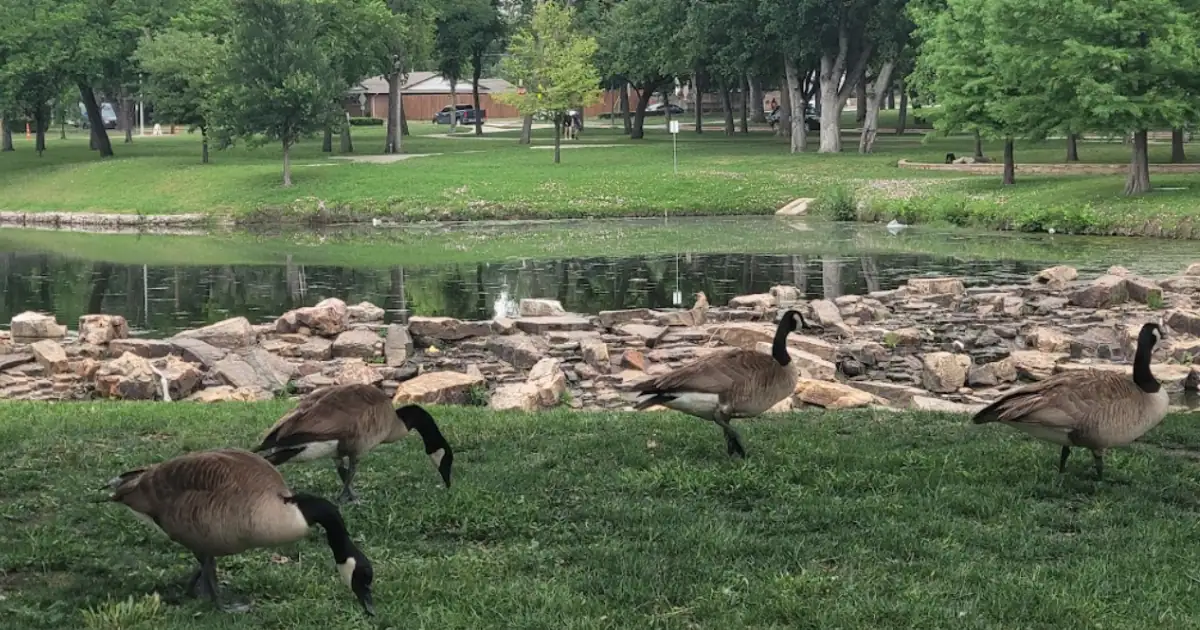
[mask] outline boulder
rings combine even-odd
[[[1070,304],[1085,308],[1106,308],[1127,302],[1129,297],[1125,278],[1117,275],[1107,274],[1097,278],[1089,285],[1071,292],[1068,297]]]
[[[1125,279],[1125,289],[1130,299],[1141,304],[1154,305],[1159,305],[1163,304],[1163,291],[1154,280],[1135,276],[1127,276]]]
[[[591,366],[602,374],[610,373],[611,365],[609,350],[606,343],[598,339],[585,339],[580,342],[580,347],[582,356],[585,363]]]
[[[969,405],[926,396],[915,396],[912,400],[910,406],[913,410],[933,412],[968,415],[973,415],[986,406],[982,404]]]
[[[622,324],[630,323],[636,320],[648,320],[659,315],[647,309],[641,308],[639,309],[631,309],[600,311],[598,314],[600,325],[606,328],[610,328]]]
[[[0,355],[0,371],[6,370],[20,366],[24,364],[34,362],[35,358],[33,354],[29,352],[17,352]]]
[[[66,372],[68,368],[68,357],[62,346],[56,341],[49,339],[42,339],[30,345],[30,349],[36,361],[45,369],[46,373],[51,375]]]
[[[170,342],[174,353],[179,354],[184,360],[195,363],[199,363],[207,369],[211,369],[214,364],[224,358],[229,354],[227,350],[213,346],[199,339],[187,338],[174,338]]]
[[[944,295],[944,294],[961,295],[965,293],[965,287],[961,278],[953,277],[935,277],[931,278],[908,278],[907,287],[910,294],[917,296]]]
[[[533,367],[526,382],[517,384],[506,384],[497,389],[490,400],[490,406],[497,410],[516,409],[527,411],[557,406],[567,388],[566,378],[561,369],[561,365],[558,359],[544,358]]]
[[[795,392],[795,398],[805,403],[819,406],[829,409],[838,409],[868,406],[876,402],[876,397],[864,391],[842,383],[825,381],[814,379],[802,378],[798,380]]]
[[[1183,273],[1183,275],[1188,276],[1200,276],[1200,262],[1194,262],[1187,267]]]
[[[911,386],[879,381],[855,381],[854,386],[858,389],[865,391],[887,401],[894,406],[905,407],[909,405],[914,397],[925,395],[925,390]]]
[[[298,332],[303,328],[316,335],[331,337],[341,333],[346,329],[349,322],[348,306],[339,298],[328,298],[310,307],[305,307],[291,311],[278,318],[275,323],[276,331],[280,333],[293,333]]]
[[[837,354],[837,347],[832,344],[817,337],[793,334],[788,336],[788,345],[802,350],[817,356],[827,361],[835,361]]]
[[[126,339],[129,335],[129,328],[126,319],[120,315],[90,314],[79,317],[79,337],[82,342],[98,345],[102,345],[117,339]]]
[[[349,323],[375,323],[382,322],[385,317],[385,310],[368,301],[364,301],[355,305],[347,306],[346,310],[347,318]]]
[[[173,354],[164,359],[158,368],[159,372],[167,382],[170,399],[176,401],[184,399],[193,393],[201,383],[203,376],[195,364],[180,359]]]
[[[950,393],[955,392],[966,383],[972,360],[969,355],[944,352],[935,352],[924,355],[922,359],[922,370],[921,379],[923,387],[931,392],[940,393]]]
[[[244,348],[253,345],[256,340],[256,333],[246,317],[235,317],[202,328],[180,332],[172,338],[172,341],[186,339],[193,339],[201,341],[215,348],[230,349]]]
[[[171,354],[174,345],[170,342],[161,340],[133,338],[115,338],[108,343],[108,352],[111,357],[118,357],[128,352],[149,359],[161,358]]]
[[[809,303],[814,321],[823,326],[834,326],[843,322],[842,316],[839,308],[833,301],[821,299],[813,301]]]
[[[1071,339],[1066,335],[1060,331],[1048,327],[1038,326],[1026,336],[1026,341],[1028,346],[1037,350],[1050,353],[1057,352],[1069,352],[1071,345]]]
[[[398,367],[405,364],[414,351],[413,341],[406,326],[399,324],[392,324],[388,326],[384,346],[385,364],[390,367]]]
[[[60,339],[66,336],[67,326],[58,324],[54,316],[30,311],[25,311],[13,317],[10,323],[10,332],[13,339],[18,342],[25,343],[41,339]]]
[[[782,285],[775,285],[769,290],[769,294],[774,298],[776,304],[782,307],[789,307],[804,299],[801,292],[796,286]]]
[[[1018,376],[1016,366],[1011,358],[1005,358],[1000,360],[976,366],[969,371],[967,383],[972,386],[990,387],[1005,383],[1015,382]]]
[[[773,342],[774,334],[774,327],[758,323],[736,322],[730,322],[719,325],[714,332],[714,338],[727,345],[747,349],[756,349],[759,343],[765,343],[769,345]]]
[[[381,382],[385,379],[380,372],[360,358],[350,358],[341,362],[333,376],[335,383],[343,385],[354,384],[376,384]]]
[[[594,329],[591,321],[584,317],[573,315],[564,315],[565,316],[529,317],[516,320],[516,326],[519,330],[531,334],[544,334],[555,331],[589,330]]]
[[[493,336],[488,338],[486,345],[487,350],[500,359],[519,369],[529,369],[550,353],[550,345],[544,338],[527,335],[512,335],[510,336]]]
[[[330,360],[333,356],[333,341],[322,337],[309,337],[304,343],[295,347],[295,353],[297,357],[308,360],[323,361]]]
[[[1173,331],[1177,333],[1195,336],[1200,336],[1200,311],[1178,310],[1174,310],[1167,314],[1164,320],[1167,326]]]
[[[760,311],[764,311],[776,306],[776,301],[775,297],[768,293],[762,294],[754,294],[734,297],[729,301],[728,305],[732,308],[752,309]]]
[[[1061,360],[1067,359],[1068,355],[1059,353],[1049,353],[1036,350],[1012,351],[1010,358],[1020,378],[1027,380],[1042,380],[1053,374],[1055,365]]]
[[[414,336],[426,342],[431,340],[444,341],[456,341],[473,337],[488,336],[491,332],[491,325],[487,322],[465,322],[457,319],[446,317],[423,317],[419,316],[410,318],[407,330]]]
[[[468,403],[472,389],[484,387],[486,382],[481,376],[449,371],[427,372],[400,384],[393,397],[393,404],[398,405],[413,403],[440,404],[463,404]]]
[[[160,377],[155,373],[148,359],[129,353],[127,353],[100,366],[95,373],[95,389],[101,396],[129,400],[153,400],[160,394]]]
[[[212,367],[213,374],[227,385],[237,388],[259,389],[274,392],[282,392],[290,379],[293,368],[285,361],[259,348],[255,348],[252,352],[244,356],[231,355],[215,363]]]
[[[787,351],[801,372],[801,376],[822,380],[831,381],[835,380],[837,368],[835,364],[816,355],[796,348],[788,347]],[[759,343],[755,349],[759,352],[770,354],[772,350],[772,344],[766,343]]]
[[[271,394],[263,390],[251,388],[237,388],[226,385],[222,385],[204,389],[193,394],[186,399],[190,401],[206,403],[223,402],[229,401],[248,402],[267,400],[271,398]]]
[[[620,361],[620,366],[644,372],[646,371],[648,366],[646,358],[643,353],[635,349],[627,349],[622,353]]]
[[[1064,289],[1079,276],[1076,269],[1072,267],[1063,265],[1058,265],[1040,271],[1032,280],[1033,283],[1045,286],[1053,290],[1060,290]]]
[[[378,347],[382,346],[382,341],[378,335],[370,330],[358,329],[352,329],[340,333],[332,344],[332,356],[337,357],[356,357],[364,359],[374,358],[378,352]]]
[[[661,339],[666,334],[667,329],[663,327],[641,324],[627,324],[617,327],[617,332],[623,335],[639,338],[645,343],[649,344]]]
[[[524,298],[520,300],[518,307],[518,315],[521,317],[540,317],[566,315],[566,311],[558,300],[551,299],[531,298]]]

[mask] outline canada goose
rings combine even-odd
[[[255,450],[276,466],[291,461],[301,462],[326,457],[334,457],[343,486],[340,501],[358,501],[351,485],[359,458],[380,444],[398,441],[414,429],[422,436],[426,452],[441,475],[446,487],[450,487],[453,452],[431,415],[419,405],[405,405],[396,410],[387,395],[373,385],[361,384],[348,384],[328,387],[314,392],[300,402],[298,406],[275,423]]]
[[[1106,448],[1130,444],[1162,421],[1168,408],[1168,396],[1150,370],[1151,356],[1155,345],[1165,335],[1158,324],[1148,322],[1140,330],[1133,366],[1132,379],[1122,374],[1096,370],[1063,372],[1009,393],[979,411],[972,419],[975,424],[999,422],[1018,428],[1040,439],[1061,445],[1059,472],[1063,472],[1072,447],[1088,448],[1092,451],[1098,480],[1103,477],[1103,462]]]
[[[722,428],[726,439],[728,454],[746,457],[740,436],[729,424],[731,419],[757,416],[792,394],[796,386],[798,371],[787,350],[787,337],[794,330],[810,327],[798,311],[788,310],[779,321],[770,356],[754,350],[735,348],[705,356],[663,375],[646,380],[635,387],[639,397],[633,408],[640,410],[659,405],[714,422]]]
[[[374,615],[372,596],[373,567],[351,539],[338,509],[326,499],[290,491],[280,473],[260,456],[241,449],[221,449],[190,453],[144,468],[123,473],[109,482],[112,492],[109,500],[124,504],[141,519],[153,523],[170,538],[192,551],[201,567],[189,580],[187,589],[192,596],[207,596],[219,607],[229,612],[240,612],[249,608],[244,605],[221,606],[217,594],[216,557],[237,554],[252,548],[283,545],[304,538],[313,524],[320,524],[324,530],[342,581],[352,590],[368,615]]]

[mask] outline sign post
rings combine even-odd
[[[674,173],[676,176],[678,172],[677,145],[677,137],[680,130],[680,124],[678,120],[671,120],[669,123],[669,131],[672,135],[673,139],[673,167]]]

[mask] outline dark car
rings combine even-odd
[[[820,129],[820,120],[811,107],[805,106],[805,121],[810,131],[816,131]],[[772,127],[778,124],[780,110],[766,112],[766,116],[768,121]]]
[[[106,129],[116,129],[117,125],[117,117],[113,105],[107,101],[100,104],[101,118]],[[79,103],[80,119],[76,126],[86,129],[89,128],[90,123],[84,103]]]
[[[466,104],[454,105],[454,114],[457,124],[475,124],[477,115],[481,122],[486,123],[487,118],[486,109],[475,110],[472,105]],[[435,115],[433,119],[433,124],[451,124],[451,106],[448,105]]]

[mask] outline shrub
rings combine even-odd
[[[836,221],[854,221],[858,219],[857,206],[857,200],[854,191],[845,186],[839,185],[829,189],[815,201],[813,209],[814,213]]]
[[[371,117],[350,117],[349,122],[350,126],[382,126],[385,120]]]

